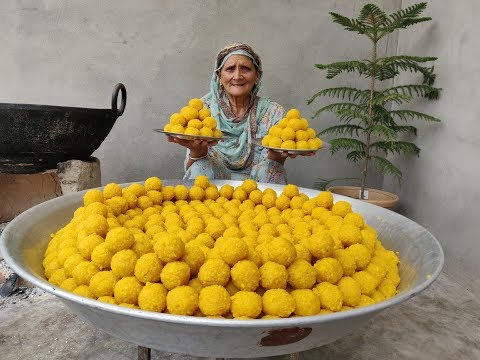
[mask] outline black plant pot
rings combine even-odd
[[[57,167],[57,163],[73,159],[84,160],[89,160],[91,155],[102,143],[112,128],[117,118],[123,114],[127,98],[125,86],[120,83],[115,86],[112,96],[112,109],[97,109],[25,104],[0,104],[0,173],[26,174],[38,172]],[[117,109],[117,98],[120,90],[122,94],[120,108]]]

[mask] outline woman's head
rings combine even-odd
[[[248,96],[253,93],[257,92],[262,73],[261,61],[258,55],[254,52],[250,46],[243,44],[233,44],[223,49],[217,56],[216,67],[216,72],[220,86],[229,96],[238,97]]]

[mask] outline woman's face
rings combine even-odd
[[[256,69],[252,61],[249,57],[242,55],[231,55],[226,61],[219,73],[220,82],[228,96],[233,97],[245,97],[250,96],[255,85],[259,78],[259,74]]]

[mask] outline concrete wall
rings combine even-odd
[[[134,2],[130,0],[91,0],[73,1],[51,0],[3,0],[0,4],[0,40],[2,45],[0,101],[100,108],[109,108],[111,92],[115,83],[122,82],[127,86],[128,98],[126,110],[99,149],[93,154],[101,160],[103,183],[138,181],[154,174],[163,178],[181,178],[184,149],[166,142],[164,136],[151,130],[163,127],[171,113],[178,111],[191,97],[200,97],[207,92],[215,55],[222,47],[234,41],[241,41],[251,44],[261,56],[264,64],[263,93],[287,108],[296,107],[309,119],[319,107],[332,99],[320,99],[310,106],[305,103],[316,91],[343,83],[351,83],[351,75],[327,81],[323,73],[314,68],[314,64],[368,56],[368,43],[357,35],[343,31],[339,25],[332,23],[328,11],[334,11],[350,16],[357,13],[365,1],[303,0],[242,0],[206,1],[188,0],[145,0]],[[331,178],[357,175],[359,170],[344,160],[343,154],[332,157],[327,151],[322,151],[316,157],[291,160],[286,163],[290,182],[310,188],[318,177]],[[382,45],[380,54],[395,52],[397,40],[393,37]],[[401,0],[376,1],[388,11],[397,10]],[[324,116],[311,122],[314,128],[321,129],[331,122],[331,117]],[[372,177],[372,186],[381,184],[381,177]],[[358,86],[369,86],[363,80]]]
[[[441,99],[435,102],[415,101],[410,108],[438,117],[442,120],[442,124],[426,124],[416,123],[420,132],[414,142],[422,149],[419,158],[398,159],[398,163],[404,172],[405,180],[401,188],[386,177],[384,184],[386,188],[390,188],[399,192],[402,205],[401,212],[424,226],[434,234],[442,244],[446,254],[446,272],[462,283],[480,297],[480,261],[480,236],[477,228],[480,210],[480,193],[478,183],[480,176],[480,136],[478,124],[480,89],[477,82],[480,78],[480,49],[478,45],[478,26],[476,16],[480,10],[480,3],[474,0],[464,0],[461,6],[453,1],[430,1],[425,15],[433,17],[433,21],[419,25],[416,29],[404,30],[399,36],[398,53],[423,56],[435,56],[439,58],[435,66],[437,74],[437,86],[443,88]],[[413,77],[406,75],[398,79],[398,84],[409,82]],[[403,8],[417,1],[403,1]]]
[[[189,98],[201,96],[207,92],[214,56],[221,47],[236,40],[250,43],[262,57],[265,70],[263,93],[288,108],[295,107],[310,118],[318,108],[331,100],[325,99],[307,107],[306,100],[319,89],[351,82],[349,75],[329,82],[313,64],[368,56],[367,43],[356,35],[344,31],[330,20],[327,12],[334,11],[349,16],[357,13],[365,1],[272,0],[214,1],[146,0],[135,2],[130,0],[78,1],[44,0],[2,0],[0,7],[1,79],[0,102],[49,104],[109,109],[111,92],[115,83],[124,82],[128,92],[127,108],[95,155],[101,160],[103,183],[137,181],[153,175],[165,178],[178,178],[182,176],[183,149],[166,142],[164,136],[150,130],[163,126],[170,114],[184,105]],[[480,91],[474,87],[480,76],[480,50],[476,45],[478,32],[475,16],[480,10],[480,4],[474,0],[464,0],[462,7],[452,1],[430,2],[427,12],[435,21],[400,32],[398,43],[395,35],[382,44],[380,54],[403,53],[437,56],[438,86],[444,88],[441,100],[433,103],[415,102],[411,107],[443,119],[442,124],[419,124],[419,135],[415,141],[423,149],[419,159],[397,159],[406,177],[401,189],[387,177],[383,187],[400,193],[402,203],[400,211],[429,229],[437,236],[446,250],[446,270],[479,295],[480,249],[477,227],[480,199],[477,182],[479,175],[480,136],[476,128]],[[328,178],[357,175],[358,169],[345,161],[342,155],[331,156],[325,151],[312,158],[299,158],[287,163],[291,183],[311,187],[318,176]],[[396,0],[376,1],[389,13],[416,2]],[[331,123],[333,118],[326,116],[311,122],[319,130]],[[373,177],[372,186],[380,185],[383,178]],[[411,80],[406,75],[399,82]]]

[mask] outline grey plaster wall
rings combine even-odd
[[[399,37],[398,54],[434,56],[439,58],[435,66],[437,74],[437,86],[443,88],[441,99],[435,102],[428,102],[421,100],[412,103],[412,109],[428,113],[441,119],[442,124],[418,124],[419,133],[414,142],[422,149],[419,158],[397,159],[406,179],[400,188],[391,179],[385,178],[384,186],[399,192],[401,199],[401,212],[424,226],[434,234],[442,244],[446,254],[446,271],[480,297],[480,261],[480,237],[477,227],[480,217],[480,194],[478,184],[480,173],[480,136],[478,124],[478,115],[480,111],[480,92],[478,85],[480,74],[477,15],[480,10],[480,3],[474,0],[466,0],[461,3],[450,1],[431,1],[425,14],[432,17],[433,21],[425,23],[413,30],[402,31]],[[398,79],[398,84],[412,80],[412,76],[405,75]],[[403,7],[416,3],[413,1],[403,1]]]
[[[309,119],[319,107],[330,100],[322,99],[307,107],[306,100],[320,89],[345,83],[365,84],[348,76],[329,81],[312,65],[351,58],[368,57],[366,42],[353,33],[347,33],[329,19],[328,12],[333,11],[350,16],[357,13],[365,1],[305,0],[226,0],[222,1],[144,0],[63,1],[59,0],[3,0],[0,4],[0,71],[1,77],[0,102],[49,104],[109,109],[111,92],[115,83],[124,82],[128,92],[127,108],[95,155],[101,160],[102,183],[140,181],[153,174],[164,178],[178,178],[182,176],[183,149],[166,142],[164,136],[150,130],[163,126],[171,113],[183,106],[189,98],[201,96],[207,92],[214,56],[221,47],[236,40],[250,43],[262,57],[265,71],[263,93],[288,108],[297,107]],[[427,12],[435,21],[400,33],[398,43],[395,35],[382,44],[379,54],[405,53],[437,56],[438,85],[444,89],[442,99],[436,103],[414,102],[412,107],[443,119],[440,125],[419,125],[419,135],[415,141],[423,149],[419,159],[397,159],[406,178],[401,188],[388,178],[382,184],[388,190],[399,191],[401,198],[400,211],[431,230],[446,249],[446,270],[480,296],[479,236],[475,225],[480,211],[480,196],[478,191],[480,140],[476,125],[480,91],[474,87],[480,76],[479,49],[476,45],[478,33],[475,16],[480,11],[480,4],[474,0],[464,0],[461,6],[452,1],[430,2]],[[318,177],[330,178],[357,175],[358,169],[345,161],[342,155],[331,156],[325,151],[312,158],[301,158],[287,162],[290,182],[310,187]],[[384,0],[375,2],[389,12],[410,5],[414,1]],[[333,118],[326,116],[311,122],[319,130],[331,123]],[[371,186],[381,185],[382,177],[373,177]],[[410,80],[407,76],[398,81]]]
[[[115,83],[122,82],[127,86],[128,98],[126,110],[102,145],[94,154],[101,162],[103,183],[139,181],[153,175],[165,178],[178,178],[182,176],[183,148],[167,143],[163,134],[155,133],[151,129],[163,127],[171,113],[178,111],[191,97],[199,97],[207,93],[214,57],[223,46],[235,41],[250,43],[261,56],[264,64],[263,93],[287,108],[296,107],[309,119],[321,105],[331,101],[323,98],[308,107],[305,101],[320,89],[344,83],[352,83],[351,75],[334,80],[326,80],[324,74],[314,68],[314,64],[368,56],[367,43],[355,34],[346,32],[331,21],[328,12],[333,11],[350,16],[357,13],[365,1],[303,0],[225,0],[221,1],[173,0],[102,0],[63,1],[59,0],[2,0],[0,7],[1,76],[0,101],[100,108],[109,108],[111,92]],[[327,151],[322,151],[316,157],[291,160],[287,164],[290,182],[310,188],[318,177],[329,178],[357,175],[358,169],[345,161],[343,155],[330,156]],[[380,54],[395,52],[397,40],[393,37],[381,47]],[[388,11],[397,10],[401,0],[376,1]],[[321,129],[331,122],[332,118],[325,116],[310,123],[314,128]],[[372,185],[380,185],[382,178],[373,177]]]

